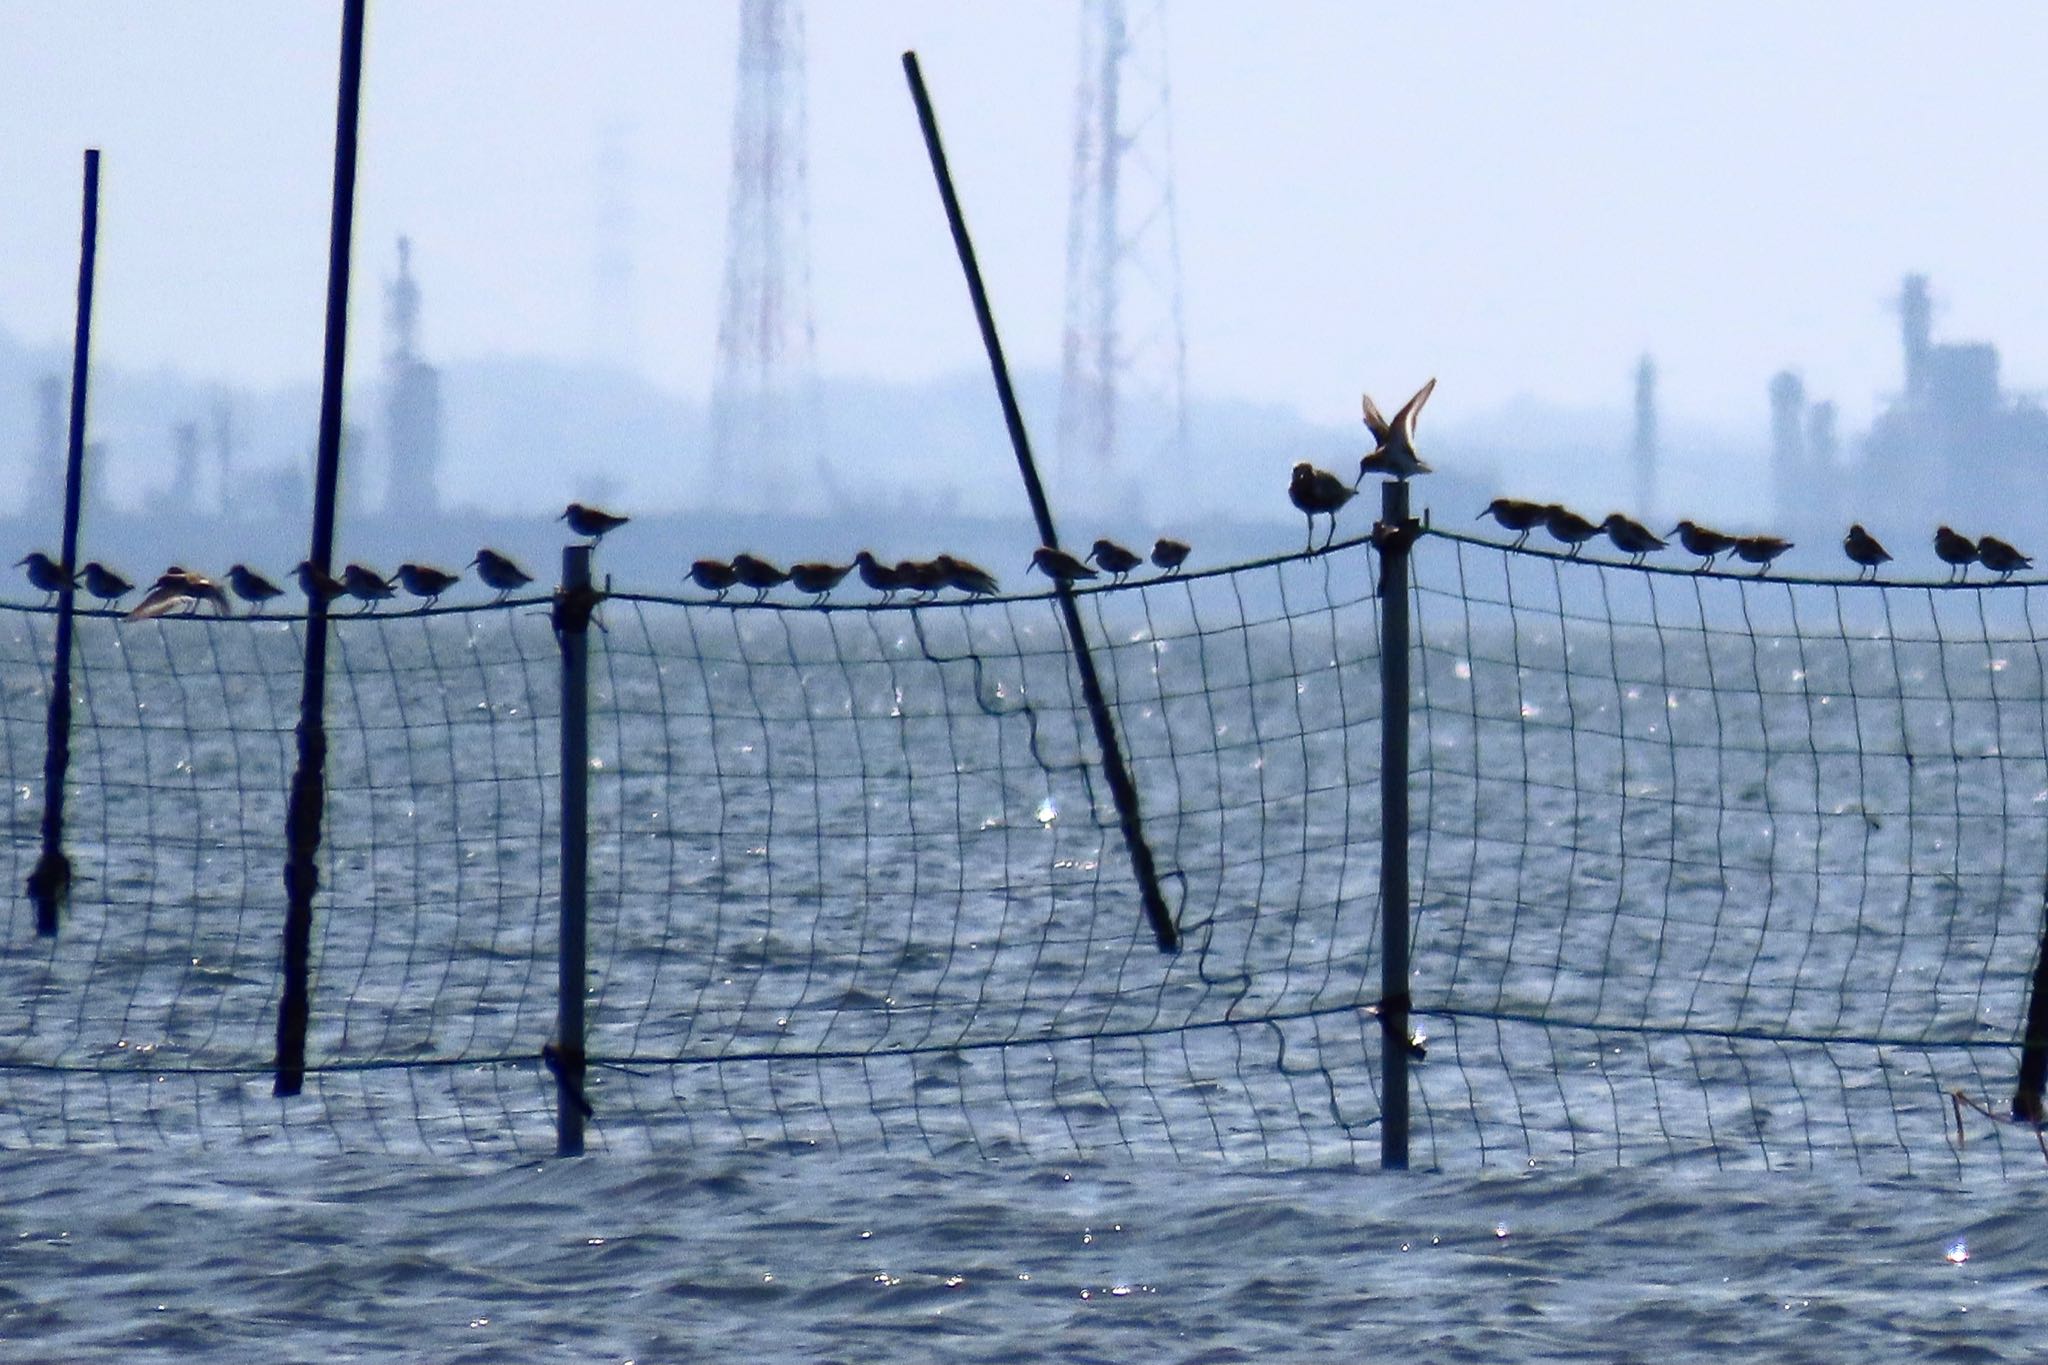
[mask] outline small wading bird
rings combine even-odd
[[[1792,543],[1778,537],[1767,535],[1751,535],[1737,538],[1733,547],[1735,554],[1744,561],[1759,565],[1756,577],[1762,577],[1775,559],[1793,547]]]
[[[436,605],[440,596],[460,581],[460,576],[429,565],[407,562],[400,565],[397,571],[397,579],[411,596],[423,599],[428,607]]]
[[[1980,538],[1977,543],[1978,559],[1985,567],[1999,574],[2002,582],[2016,572],[2033,567],[2033,561],[2012,545],[1995,537],[1987,535]]]
[[[739,584],[755,591],[755,601],[762,600],[769,590],[787,581],[789,576],[785,571],[770,562],[747,553],[742,553],[734,556],[730,565]]]
[[[1518,533],[1512,545],[1518,548],[1525,544],[1531,531],[1536,527],[1543,524],[1548,510],[1547,504],[1503,497],[1497,497],[1474,519],[1483,519],[1490,516],[1504,529]]]
[[[1951,566],[1950,581],[1967,581],[1967,571],[1970,564],[1977,561],[1979,554],[1978,543],[1956,532],[1946,525],[1937,528],[1934,538],[1934,548],[1938,557]]]
[[[320,569],[308,559],[297,564],[294,572],[301,589],[310,601],[322,604],[329,604],[347,593],[342,584]]]
[[[893,566],[879,561],[869,550],[863,549],[856,554],[854,564],[861,581],[872,590],[882,594],[886,602],[904,586]]]
[[[990,572],[973,563],[942,553],[934,562],[944,571],[946,585],[971,597],[995,595],[999,590],[997,580]]]
[[[1703,571],[1711,567],[1717,557],[1735,547],[1737,538],[1683,519],[1674,528],[1671,534],[1676,535],[1687,552],[1700,557],[1703,561],[1694,571]]]
[[[70,583],[59,564],[45,553],[36,550],[17,561],[17,566],[25,566],[27,578],[31,586],[45,593],[45,603]]]
[[[930,598],[946,585],[946,575],[936,560],[930,561],[906,560],[895,564],[895,571],[903,587],[913,591],[922,597]]]
[[[91,561],[84,566],[82,574],[86,591],[99,600],[110,605],[116,603],[134,588],[130,581],[96,561]]]
[[[1150,556],[1152,563],[1167,575],[1178,573],[1191,552],[1191,548],[1186,542],[1168,537],[1161,537],[1156,540]]]
[[[378,603],[393,597],[394,589],[392,583],[366,566],[356,563],[345,566],[341,582],[346,593],[364,603],[358,614],[373,611]]]
[[[283,591],[280,587],[240,562],[228,569],[229,584],[235,594],[250,605],[254,614],[260,614],[268,602],[282,595]]]
[[[1100,538],[1095,541],[1086,559],[1113,576],[1113,581],[1121,583],[1132,570],[1140,566],[1144,561],[1140,556],[1123,546],[1106,538]]]
[[[839,565],[820,562],[800,562],[792,565],[788,571],[788,579],[797,589],[812,596],[815,602],[823,600],[851,571],[851,564]]]
[[[1845,555],[1859,566],[1858,579],[1862,579],[1867,572],[1874,582],[1880,566],[1893,558],[1880,543],[1860,523],[1851,525],[1842,542]]]
[[[1618,549],[1629,555],[1631,564],[1640,565],[1649,553],[1665,548],[1666,542],[1652,533],[1648,528],[1616,511],[1606,517],[1600,527]]]
[[[688,572],[689,579],[699,587],[711,592],[721,599],[737,581],[737,577],[731,565],[726,561],[709,558],[701,558],[694,561]]]
[[[1306,515],[1308,526],[1307,549],[1313,549],[1313,526],[1316,515],[1327,515],[1330,520],[1330,530],[1325,542],[1325,549],[1334,539],[1335,515],[1355,494],[1354,488],[1343,484],[1337,476],[1305,462],[1299,462],[1293,466],[1289,487],[1289,496],[1294,505]]]
[[[1054,547],[1040,546],[1032,555],[1029,568],[1038,570],[1056,583],[1067,584],[1097,578],[1095,571],[1063,550]]]
[[[508,594],[531,583],[533,578],[511,559],[489,548],[483,548],[466,567],[476,567],[480,580],[498,593],[498,600],[502,601]]]
[[[1415,474],[1432,472],[1416,453],[1413,442],[1416,418],[1433,391],[1436,380],[1431,378],[1396,414],[1391,423],[1383,418],[1368,395],[1362,397],[1364,420],[1376,442],[1376,449],[1361,459],[1359,483],[1369,474],[1381,474],[1403,481]]]
[[[628,522],[630,518],[577,502],[571,502],[557,519],[564,520],[575,534],[589,538],[593,544],[600,542],[605,535]]]
[[[1546,531],[1555,539],[1570,546],[1569,557],[1577,557],[1585,542],[1601,534],[1602,528],[1560,504],[1546,506],[1544,523]]]
[[[181,610],[188,614],[194,613],[202,602],[213,602],[222,615],[231,613],[226,593],[211,580],[177,566],[171,566],[155,583],[137,606],[126,614],[125,619],[130,621],[164,616]]]

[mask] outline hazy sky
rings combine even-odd
[[[1439,374],[1432,413],[1475,412],[1523,393],[1566,404],[1623,404],[1637,353],[1657,354],[1669,409],[1762,432],[1768,374],[1792,364],[1856,426],[1899,372],[1890,297],[1907,268],[1933,275],[1939,336],[1997,340],[2014,387],[2048,386],[2048,316],[2038,264],[2048,233],[2048,191],[2035,142],[2048,123],[2048,8],[2013,4],[1744,4],[1185,4],[1169,12],[1191,386],[1202,393],[1280,400],[1319,420],[1349,420],[1362,384],[1392,395]],[[620,126],[631,163],[638,364],[665,387],[700,395],[710,387],[724,231],[737,9],[728,3],[372,0],[358,214],[357,365],[377,354],[379,292],[398,232],[412,234],[427,295],[426,349],[439,360],[500,353],[590,354],[600,132]],[[255,385],[315,375],[319,361],[338,22],[334,6],[266,0],[0,0],[0,325],[37,344],[69,337],[81,149],[105,150],[98,352],[102,359]],[[1073,4],[903,0],[809,7],[812,245],[822,368],[832,373],[911,378],[979,366],[979,351],[898,64],[903,48],[921,52],[1012,357],[1050,366],[1059,350],[1077,19]]]

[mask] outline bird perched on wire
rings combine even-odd
[[[564,520],[575,534],[589,538],[593,544],[600,542],[605,535],[628,522],[630,518],[577,502],[570,502],[557,520]]]
[[[1851,525],[1842,542],[1845,555],[1853,562],[1859,565],[1858,579],[1863,578],[1866,571],[1874,581],[1879,567],[1893,558],[1881,543],[1859,523]]]
[[[1737,538],[1733,547],[1735,554],[1744,561],[1759,565],[1756,577],[1762,577],[1774,560],[1793,547],[1792,543],[1778,537],[1760,534]]]
[[[1032,555],[1029,568],[1038,570],[1059,585],[1097,578],[1096,572],[1064,550],[1042,545]]]
[[[512,592],[533,582],[532,576],[507,556],[488,548],[482,548],[467,566],[476,568],[481,581],[496,592],[500,601]]]
[[[742,553],[734,556],[731,562],[731,567],[739,584],[755,591],[757,601],[761,600],[769,590],[787,581],[789,577],[787,572],[770,562],[747,553]]]
[[[1979,559],[1979,543],[1955,531],[1945,524],[1937,528],[1934,539],[1934,548],[1938,557],[1951,566],[1950,581],[1957,581],[1959,573],[1961,581],[1967,581],[1968,566]]]
[[[90,561],[83,567],[82,576],[86,591],[100,601],[112,605],[132,590],[134,585],[124,577],[96,561]]]
[[[1094,543],[1085,559],[1112,575],[1115,582],[1123,582],[1131,570],[1140,566],[1144,561],[1142,557],[1125,547],[1106,538],[1099,538]]]
[[[737,582],[737,576],[729,562],[711,558],[701,558],[694,561],[688,572],[689,579],[699,587],[713,593],[720,598]]]
[[[59,563],[43,552],[34,551],[17,561],[17,566],[24,566],[27,571],[26,575],[31,586],[45,593],[45,604],[53,596],[72,584]]]
[[[1191,548],[1186,542],[1168,537],[1161,537],[1156,540],[1151,553],[1151,562],[1166,575],[1178,573],[1191,552]]]
[[[1544,523],[1550,505],[1534,502],[1497,496],[1475,519],[1483,519],[1490,516],[1504,529],[1517,533],[1512,546],[1519,548],[1525,544],[1531,531]]]
[[[1987,534],[1977,541],[1978,559],[1986,568],[1999,574],[2001,581],[2008,578],[2015,572],[2033,567],[2033,560],[2008,543]]]
[[[1359,483],[1369,474],[1380,474],[1401,480],[1432,470],[1416,453],[1413,442],[1416,419],[1433,390],[1436,380],[1431,378],[1396,414],[1391,423],[1383,418],[1368,395],[1362,397],[1364,420],[1376,442],[1376,449],[1361,459]]]
[[[460,576],[430,565],[408,562],[400,564],[396,576],[407,592],[413,596],[424,600],[427,606],[434,606],[440,596],[460,581]]]
[[[971,597],[989,596],[998,593],[999,587],[994,575],[978,565],[947,554],[940,554],[934,562],[944,573],[946,585]]]
[[[1355,488],[1343,484],[1337,476],[1305,462],[1299,462],[1293,466],[1288,492],[1293,503],[1308,519],[1307,549],[1313,549],[1313,525],[1316,515],[1327,515],[1330,519],[1330,531],[1325,542],[1326,549],[1334,537],[1335,515],[1355,494]]]
[[[1546,506],[1544,523],[1546,531],[1556,540],[1570,546],[1569,557],[1577,557],[1585,542],[1601,534],[1602,528],[1560,504]]]
[[[341,581],[346,593],[364,603],[358,614],[373,611],[378,603],[392,597],[394,593],[393,583],[374,571],[356,562],[345,566]]]
[[[863,549],[856,554],[854,564],[861,581],[872,590],[882,594],[886,602],[904,586],[893,566],[877,559],[869,550]]]
[[[1629,555],[1631,564],[1640,565],[1649,553],[1665,548],[1666,542],[1651,532],[1648,528],[1618,512],[1608,515],[1600,525],[1616,548]]]
[[[144,598],[123,618],[129,621],[159,617],[179,611],[192,615],[202,602],[212,601],[222,615],[231,613],[226,593],[210,579],[177,566],[172,566],[158,578]]]
[[[250,569],[244,564],[238,563],[230,567],[227,574],[229,585],[235,594],[250,605],[253,613],[260,614],[267,603],[283,594],[283,589],[263,576]]]
[[[904,560],[897,563],[894,570],[903,588],[926,598],[935,596],[946,584],[946,574],[937,561]]]
[[[788,571],[788,581],[801,591],[811,595],[815,602],[820,601],[845,578],[852,568],[851,564],[838,565],[821,562],[802,562],[791,565]]]
[[[1718,556],[1735,547],[1736,537],[1700,525],[1690,520],[1680,520],[1670,534],[1677,536],[1682,546],[1687,552],[1702,558],[1703,563],[1696,567],[1696,572],[1710,568]]]
[[[329,604],[347,593],[345,587],[330,575],[321,570],[309,560],[300,562],[294,572],[300,587],[310,601],[322,604]]]

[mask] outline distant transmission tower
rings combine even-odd
[[[832,500],[833,490],[823,474],[808,238],[807,130],[803,14],[798,0],[741,0],[737,98],[734,115],[724,282],[712,405],[713,447],[709,486],[711,503],[730,511],[817,510]]]
[[[1100,507],[1116,501],[1131,507],[1147,473],[1184,449],[1186,347],[1174,186],[1164,0],[1083,0],[1080,11],[1080,61],[1072,163],[1060,422],[1060,476],[1069,496]]]

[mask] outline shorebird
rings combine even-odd
[[[1999,574],[2001,581],[2008,578],[2015,572],[2033,567],[2033,560],[2010,544],[1987,534],[1977,541],[1978,560],[1987,568]]]
[[[886,601],[904,586],[893,566],[879,561],[869,550],[863,549],[856,554],[854,564],[861,581],[872,590],[881,593]]]
[[[1957,581],[1959,572],[1961,581],[1967,581],[1967,569],[1970,564],[1977,561],[1979,554],[1978,543],[1956,532],[1946,525],[1937,528],[1934,539],[1934,546],[1937,556],[1951,566],[1950,581]]]
[[[294,572],[301,588],[310,601],[328,605],[347,592],[342,584],[320,569],[310,561],[300,561]]]
[[[1531,531],[1544,523],[1549,505],[1504,497],[1499,497],[1492,500],[1476,519],[1483,519],[1490,516],[1503,528],[1517,533],[1513,546],[1518,549],[1525,544]]]
[[[1868,533],[1859,522],[1850,527],[1842,542],[1845,555],[1859,566],[1858,579],[1862,579],[1866,570],[1875,581],[1878,567],[1893,558],[1877,539]]]
[[[1098,577],[1095,571],[1063,550],[1041,545],[1032,555],[1029,568],[1036,569],[1058,584],[1069,584]]]
[[[894,565],[894,571],[903,587],[925,597],[935,596],[946,584],[946,574],[936,560],[929,561],[905,560]]]
[[[792,565],[788,571],[788,580],[801,591],[811,595],[815,601],[820,601],[845,578],[852,568],[851,564],[838,565],[820,562],[805,562]]]
[[[1695,571],[1702,571],[1711,567],[1718,555],[1735,547],[1736,537],[1700,525],[1690,520],[1680,520],[1670,534],[1676,535],[1687,552],[1701,557],[1703,562]]]
[[[711,592],[721,599],[738,580],[730,562],[709,558],[701,558],[694,561],[688,572],[689,579],[701,588]]]
[[[397,579],[410,595],[423,599],[429,607],[436,604],[440,596],[460,581],[460,576],[432,566],[408,562],[398,566]]]
[[[994,595],[1000,590],[997,581],[989,571],[973,563],[942,553],[934,562],[944,572],[946,585],[971,597]]]
[[[615,514],[577,502],[571,502],[557,519],[564,520],[575,534],[589,538],[593,544],[600,542],[605,535],[628,522],[629,516]]]
[[[1370,472],[1404,480],[1416,474],[1431,472],[1430,467],[1417,456],[1413,442],[1416,419],[1433,390],[1436,379],[1431,378],[1396,414],[1391,424],[1383,418],[1368,395],[1362,397],[1364,420],[1376,442],[1376,449],[1361,459],[1359,482]]]
[[[1308,519],[1307,549],[1313,549],[1313,525],[1316,515],[1327,515],[1330,519],[1330,531],[1325,542],[1326,549],[1334,537],[1335,514],[1355,495],[1355,488],[1343,484],[1337,476],[1305,462],[1299,462],[1293,466],[1288,492],[1293,503]]]
[[[86,591],[97,599],[110,605],[117,602],[134,588],[130,581],[96,561],[91,561],[84,566],[82,574]]]
[[[230,566],[227,576],[230,586],[236,595],[251,605],[253,614],[261,614],[266,603],[282,595],[283,590],[271,581],[240,563]]]
[[[341,581],[346,593],[364,603],[358,614],[373,611],[379,602],[391,598],[394,592],[392,583],[374,571],[359,563],[351,563],[345,566]]]
[[[1631,564],[1640,565],[1649,553],[1665,548],[1666,542],[1639,523],[1618,512],[1608,515],[1600,525],[1614,545],[1629,556]]]
[[[1085,559],[1111,574],[1115,582],[1123,582],[1129,572],[1144,563],[1142,557],[1123,546],[1105,538],[1096,540]]]
[[[1762,577],[1775,559],[1793,547],[1792,543],[1781,538],[1768,535],[1753,535],[1736,538],[1733,548],[1736,555],[1744,561],[1759,565],[1756,577]]]
[[[1150,556],[1152,563],[1167,575],[1178,573],[1191,552],[1191,548],[1186,542],[1168,537],[1161,537],[1156,540]]]
[[[1577,557],[1585,542],[1600,534],[1603,528],[1560,504],[1550,504],[1545,509],[1544,529],[1555,539],[1570,546],[1569,557]]]
[[[137,606],[126,614],[125,620],[147,619],[164,616],[180,610],[190,614],[196,611],[201,602],[212,601],[223,615],[230,611],[226,595],[218,585],[202,575],[193,573],[173,565],[159,578]]]
[[[533,578],[511,559],[489,548],[483,548],[466,567],[476,567],[480,580],[497,592],[500,602],[512,592],[531,583]]]
[[[45,593],[45,603],[67,586],[72,586],[59,563],[43,552],[38,551],[30,553],[17,562],[17,566],[26,566],[28,582],[35,588]]]
[[[747,553],[743,553],[733,557],[730,566],[739,584],[755,591],[757,601],[761,600],[770,589],[789,580],[789,574],[770,562]]]

